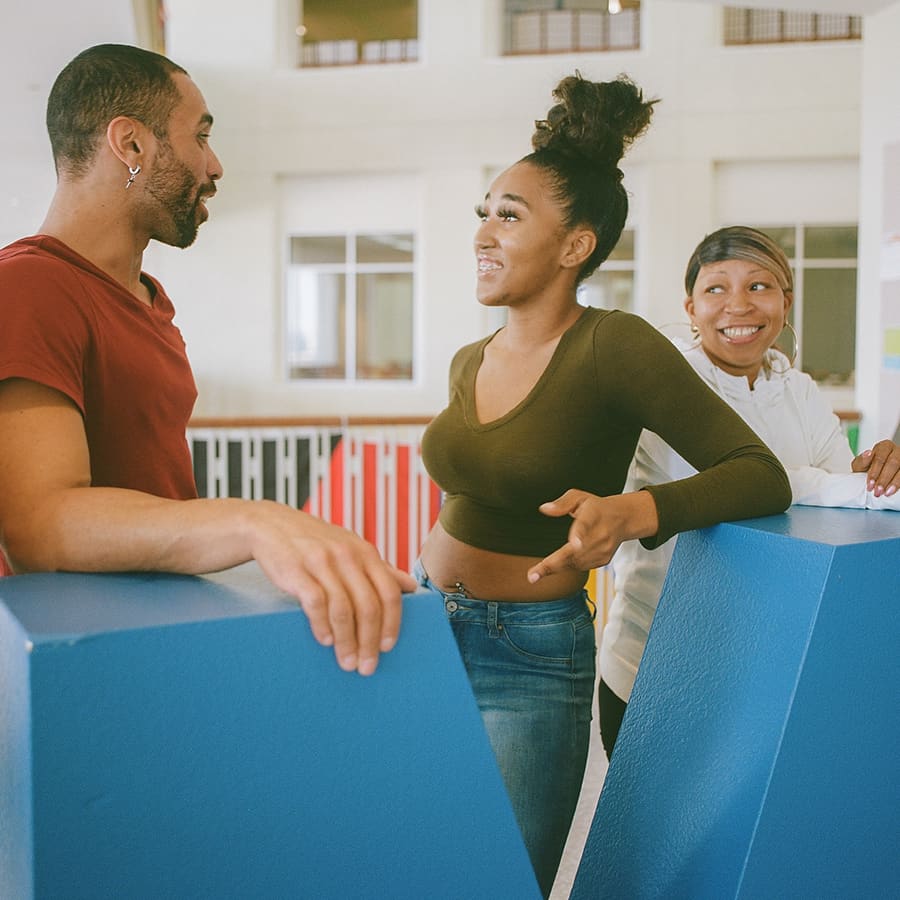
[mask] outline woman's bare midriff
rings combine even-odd
[[[588,572],[571,569],[541,578],[535,585],[528,582],[527,571],[543,558],[504,554],[477,548],[460,541],[447,533],[438,522],[431,531],[420,554],[422,563],[432,582],[442,590],[449,592],[461,592],[458,585],[462,585],[467,596],[481,600],[532,602],[554,600],[569,596],[583,587],[587,580]]]

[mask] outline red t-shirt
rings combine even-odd
[[[147,307],[111,277],[56,239],[40,235],[23,239],[0,250],[0,380],[15,377],[31,380],[61,391],[77,405],[83,415],[90,456],[92,485],[133,489],[166,498],[186,499],[198,496],[185,433],[196,399],[197,391],[181,334],[173,321],[175,310],[158,281],[143,273],[141,277],[153,296],[153,306]]]

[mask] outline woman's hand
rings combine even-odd
[[[645,491],[602,497],[572,488],[556,500],[542,504],[539,508],[543,514],[554,517],[569,515],[573,520],[566,544],[531,568],[528,573],[528,582],[535,583],[541,578],[568,568],[585,571],[602,566],[609,562],[621,543],[626,540],[655,535],[659,526],[656,506],[651,494]]]
[[[877,497],[884,495],[891,496],[900,488],[900,446],[891,440],[884,439],[859,455],[852,461],[851,468],[853,472],[866,472],[868,476],[867,481],[867,489]]]

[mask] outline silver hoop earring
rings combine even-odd
[[[766,355],[766,360],[769,370],[778,375],[783,375],[794,366],[799,352],[799,339],[794,327],[786,319],[782,331]],[[791,352],[787,352],[782,343],[785,331],[789,332],[793,346]]]
[[[125,185],[126,190],[132,186],[135,180],[136,175],[141,172],[141,167],[139,164],[133,168],[130,166],[128,167],[130,176],[128,180]]]

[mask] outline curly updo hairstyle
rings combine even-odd
[[[536,121],[532,142],[533,152],[520,160],[540,168],[548,178],[553,195],[562,208],[566,227],[588,225],[597,237],[597,246],[579,272],[578,283],[591,275],[609,255],[619,239],[627,217],[628,203],[619,163],[630,144],[645,131],[649,125],[656,100],[645,101],[641,90],[625,74],[610,82],[594,82],[584,79],[577,70],[575,75],[564,78],[553,91],[555,103],[544,120]]]

